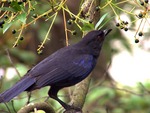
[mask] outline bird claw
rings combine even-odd
[[[81,108],[76,107],[69,105],[67,106],[69,107],[67,107],[65,112],[63,113],[67,112],[68,113],[69,110],[69,113],[74,113],[75,112],[76,113],[82,113],[82,112]],[[73,112],[73,111],[74,111],[74,112]]]

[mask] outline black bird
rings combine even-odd
[[[106,35],[112,30],[110,29],[106,30],[94,30],[90,32],[86,35],[84,37],[81,41],[76,44],[60,49],[51,55],[46,58],[35,66],[28,72],[25,75],[25,76],[12,87],[4,92],[0,94],[0,103],[2,103],[10,101],[10,100],[24,91],[28,91],[28,92],[47,86],[51,86],[50,91],[49,89],[48,95],[52,98],[56,100],[66,109],[70,109],[71,106],[70,106],[59,99],[57,96],[58,91],[63,88],[66,87],[74,85],[86,78],[91,72],[95,66],[100,53],[101,48]]]

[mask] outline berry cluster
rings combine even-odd
[[[134,35],[135,39],[135,43],[138,43],[139,41],[139,37],[142,37],[144,35],[143,30],[146,22],[148,21],[147,18],[149,18],[149,14],[150,10],[149,0],[142,0],[138,1],[135,1],[135,3],[139,5],[139,6],[143,8],[140,9],[142,9],[139,13],[135,15],[134,13],[133,16],[134,14],[136,18],[136,21],[135,20],[130,23],[132,23],[136,22],[137,20],[141,21],[139,25],[136,30],[135,37]],[[116,25],[118,28],[125,30],[123,31],[128,31],[129,27],[128,29],[128,23],[129,22],[120,20],[120,17],[119,20],[118,24],[117,22]],[[131,12],[130,13],[131,15]]]
[[[141,12],[137,15],[135,16],[140,19],[141,19],[141,22],[136,32],[135,37],[135,43],[138,43],[139,41],[138,36],[137,38],[137,34],[139,37],[143,36],[143,30],[146,22],[149,15],[149,10],[150,12],[149,6],[150,8],[149,4],[149,0],[141,0],[143,1],[139,1],[141,6],[142,6],[144,10],[143,11],[139,11]],[[145,20],[145,21],[142,27],[142,23],[144,18]]]
[[[27,0],[19,0],[16,2],[20,5],[27,2]],[[7,0],[8,4],[11,4],[13,0]],[[15,1],[16,0],[14,0],[14,1]]]
[[[1,21],[0,22],[0,28],[3,28],[3,26],[5,23],[5,21],[3,20]]]
[[[33,3],[37,3],[36,2],[29,0],[6,0],[8,1],[3,1],[2,3],[2,7],[3,9],[1,10],[0,23],[0,27],[2,30],[4,34],[7,30],[12,28],[12,33],[13,35],[17,34],[17,38],[16,42],[15,42],[13,47],[16,47],[20,41],[24,40],[24,37],[22,36],[23,26],[26,25],[26,20],[27,16],[29,16],[34,19],[36,19],[38,17],[36,13],[33,12],[34,6],[37,6]],[[21,25],[19,29],[13,27],[16,27],[11,25],[14,25],[14,23],[18,23],[18,25]],[[29,9],[28,6],[26,9],[26,7],[29,3],[30,5]],[[7,8],[8,7],[11,9],[7,10]]]
[[[145,1],[140,1],[140,5],[142,6],[146,6],[148,4],[149,0],[143,0]]]
[[[128,31],[128,22],[126,21],[121,21],[117,23],[116,22],[116,26],[121,29],[124,29],[124,31]]]
[[[71,17],[67,22],[68,25],[72,25],[76,20],[77,19],[73,16],[71,16]],[[71,32],[72,35],[76,35],[77,34],[76,30],[69,30],[67,31]]]
[[[139,37],[143,36],[143,32],[141,30],[138,34],[138,36],[141,36]],[[139,41],[139,39],[135,37],[135,43],[138,43]]]
[[[143,0],[145,1],[140,1],[140,5],[145,9],[142,11],[137,15],[136,16],[140,19],[145,17],[150,9],[149,10],[149,6],[148,2],[150,1],[147,0]]]

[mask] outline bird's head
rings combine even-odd
[[[82,48],[86,48],[87,52],[96,56],[100,54],[99,53],[101,49],[103,42],[106,36],[112,29],[108,29],[104,30],[95,30],[91,31],[84,36],[83,38],[77,45]]]
[[[92,43],[99,43],[99,44],[103,42],[106,36],[112,29],[107,29],[105,30],[95,30],[91,31],[84,36],[81,42],[82,43],[86,44],[87,45],[91,44]]]

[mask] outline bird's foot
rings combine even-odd
[[[44,102],[48,102],[49,97],[47,97]]]
[[[63,112],[65,113],[82,113],[82,109],[80,108],[68,105],[66,109],[65,107],[66,111]]]

